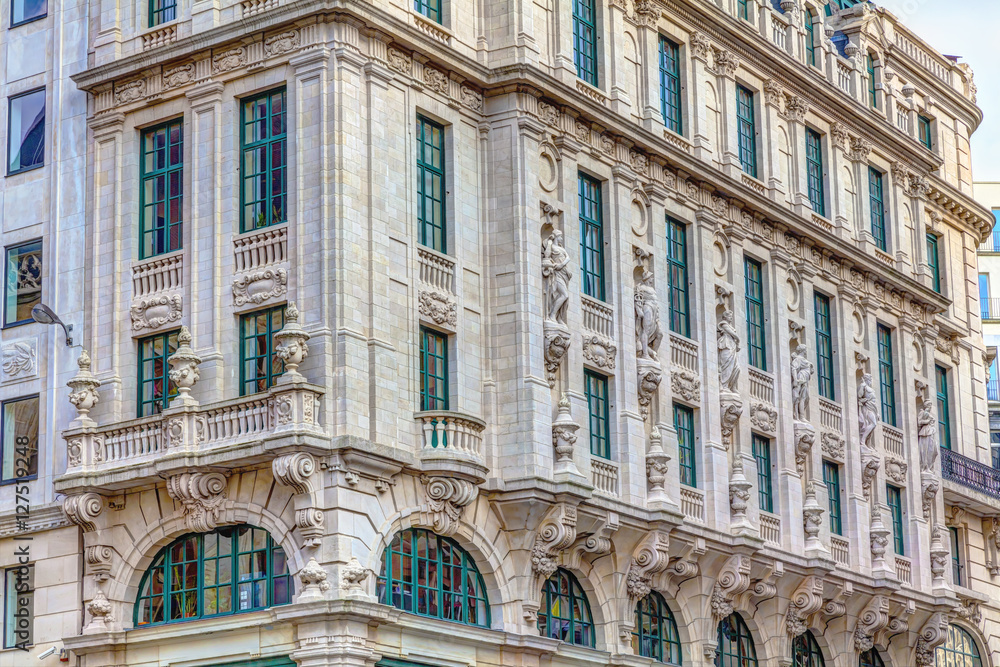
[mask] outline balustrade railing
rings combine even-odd
[[[615,463],[603,459],[595,458],[591,458],[591,464],[592,482],[596,490],[609,495],[618,496],[618,491],[619,469]]]
[[[670,337],[671,345],[671,363],[676,366],[697,373],[698,367],[698,343],[690,340],[681,336],[672,334]]]
[[[911,569],[911,561],[903,556],[895,555],[895,562],[896,576],[902,584],[912,585]]]
[[[420,280],[430,286],[448,293],[454,293],[454,281],[455,263],[449,257],[427,248],[418,248],[418,253],[420,268]]]
[[[779,516],[761,511],[760,516],[760,530],[761,538],[768,544],[774,546],[780,546],[781,542],[781,530],[780,532],[781,521]]]
[[[472,455],[478,457],[482,457],[482,437],[485,430],[485,422],[473,416],[451,411],[425,411],[416,413],[414,417],[422,423],[423,445],[425,451],[429,449],[447,449]]]
[[[818,401],[820,413],[820,421],[822,427],[838,433],[842,433],[842,407],[837,403],[819,396]]]
[[[1000,498],[1000,470],[947,449],[941,448],[942,476],[945,480],[949,480],[996,498]]]
[[[852,71],[849,65],[837,60],[837,86],[850,95],[851,92],[851,77]]]
[[[980,301],[981,311],[981,318],[984,320],[993,320],[1000,319],[1000,298],[987,298]]]
[[[234,249],[235,271],[241,272],[284,261],[287,257],[287,224],[282,224],[266,228],[260,231],[239,236],[234,239]]]
[[[845,567],[850,567],[850,545],[848,540],[835,536],[831,536],[831,550],[834,561],[839,565]]]
[[[682,486],[680,489],[680,500],[682,513],[688,519],[699,522],[704,522],[704,493],[697,489]]]
[[[583,327],[609,338],[613,338],[613,312],[610,306],[606,304],[585,296],[582,297],[583,311]]]
[[[754,368],[748,368],[748,374],[750,385],[750,393],[752,398],[774,405],[774,379],[772,375]]]
[[[95,461],[107,463],[117,463],[131,460],[160,452],[163,448],[162,427],[161,419],[157,416],[120,423],[117,427],[109,429],[103,431],[101,440],[95,442],[96,446]],[[74,458],[72,450],[70,460]]]
[[[137,264],[132,267],[133,284],[133,296],[137,298],[181,287],[182,281],[183,253],[178,252],[168,256],[149,259]]]

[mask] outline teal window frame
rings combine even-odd
[[[866,56],[866,67],[868,78],[868,87],[869,103],[872,108],[877,109],[879,108],[876,87],[876,71],[875,60],[869,52]]]
[[[585,374],[585,391],[588,407],[590,431],[590,451],[593,456],[609,460],[611,459],[610,443],[609,398],[609,384],[608,377],[586,369]]]
[[[771,439],[752,433],[752,453],[757,465],[759,509],[773,514],[774,508],[771,448]]]
[[[25,649],[34,645],[34,621],[35,563],[27,564],[3,569],[4,640],[3,649]],[[27,617],[17,615],[22,610],[26,611]],[[25,622],[25,628],[19,622],[22,618]]]
[[[823,461],[823,480],[828,492],[829,520],[831,533],[839,536],[843,536],[842,511],[842,495],[840,479],[840,465],[834,462],[826,460]]]
[[[168,408],[170,400],[178,394],[174,382],[170,380],[168,359],[176,350],[178,345],[177,338],[179,330],[155,334],[138,340],[137,347],[137,417],[140,418],[159,414]]]
[[[387,604],[409,613],[488,629],[491,625],[490,610],[486,586],[473,557],[454,540],[422,528],[410,528],[398,532],[383,552],[381,572],[377,580],[377,598],[381,604]]]
[[[821,216],[826,217],[822,137],[818,132],[810,128],[806,128],[805,135],[806,148],[807,180],[808,197],[814,212]]]
[[[807,64],[813,67],[817,67],[816,52],[816,41],[814,21],[816,17],[812,10],[807,9],[803,12],[805,27],[806,56]]]
[[[937,402],[939,444],[941,448],[952,450],[950,399],[948,381],[948,370],[940,365],[935,365],[936,394]]]
[[[939,244],[939,237],[929,232],[926,236],[927,262],[929,268],[931,272],[932,282],[932,287],[935,292],[940,294],[942,289],[940,263]]]
[[[971,634],[963,628],[954,624],[950,624],[948,638],[944,644],[937,647],[935,655],[935,665],[942,667],[984,667],[977,643]]]
[[[564,641],[571,644],[595,648],[595,630],[588,598],[574,575],[563,568],[559,568],[543,583],[542,604],[537,615],[537,624],[540,635]]]
[[[721,620],[717,628],[717,648],[715,662],[715,667],[759,667],[753,637],[744,620],[738,612],[734,612],[727,617]]]
[[[447,213],[446,188],[445,139],[445,127],[419,114],[416,121],[417,153],[417,191],[418,209],[417,213],[420,244],[442,253],[447,253],[446,217]]]
[[[958,586],[964,586],[964,565],[962,560],[960,535],[958,527],[953,526],[948,527],[949,532],[951,553],[952,565],[953,583]]]
[[[5,247],[4,307],[3,328],[9,328],[31,323],[35,321],[31,313],[34,306],[42,303],[44,258],[42,238]]]
[[[284,372],[284,362],[275,353],[274,335],[284,327],[285,305],[247,313],[240,314],[240,395],[245,396],[263,392],[270,388]]]
[[[38,472],[40,405],[40,394],[32,394],[0,401],[0,485],[21,483],[37,478]]]
[[[177,16],[177,0],[149,0],[149,4],[148,27],[152,28],[174,20]]]
[[[739,18],[747,21],[751,21],[749,10],[749,0],[738,0],[738,6]]]
[[[143,130],[140,145],[140,229],[139,250],[140,260],[179,250],[183,248],[183,187],[184,165],[183,118],[177,118]]]
[[[680,65],[680,46],[664,36],[660,34],[659,43],[659,63],[661,110],[665,126],[670,130],[679,135],[683,135]]]
[[[635,609],[635,630],[632,634],[633,654],[653,659],[661,663],[678,666],[682,665],[682,650],[677,625],[672,611],[662,596],[655,591],[651,591],[646,596],[637,602]]]
[[[697,465],[696,460],[694,413],[692,408],[675,403],[673,407],[674,417],[674,424],[678,440],[680,483],[693,488],[697,488]]]
[[[818,393],[822,397],[832,401],[836,401],[834,377],[832,318],[830,298],[818,292],[814,292],[814,313],[816,340]]]
[[[449,410],[450,399],[449,380],[448,336],[429,328],[421,327],[420,362],[421,396],[420,411]]]
[[[743,172],[757,179],[756,126],[754,104],[754,93],[742,85],[736,85],[736,100],[739,158]]]
[[[877,324],[877,344],[881,406],[881,418],[883,422],[895,427],[897,423],[894,364],[892,330],[883,324]]]
[[[877,649],[873,647],[859,656],[859,667],[885,667],[885,664]]]
[[[668,216],[666,220],[667,238],[667,262],[669,293],[669,325],[672,332],[690,338],[690,314],[688,262],[687,225]]]
[[[593,86],[598,87],[597,43],[598,37],[596,4],[595,0],[573,0],[573,29],[574,61],[577,71],[577,75],[580,79]]]
[[[420,14],[439,24],[442,24],[441,0],[414,0],[414,10]]]
[[[900,556],[905,556],[905,542],[903,530],[904,525],[903,520],[902,489],[892,484],[886,484],[886,497],[890,512],[892,527],[894,553]]]
[[[825,667],[825,662],[820,648],[812,632],[808,630],[806,632],[796,637],[792,643],[792,664],[795,667]]]
[[[887,251],[886,208],[884,198],[884,173],[869,165],[869,184],[871,231],[878,248],[883,251]]]
[[[929,150],[933,150],[932,120],[926,116],[918,115],[918,138],[921,144]]]
[[[241,232],[248,232],[287,222],[288,191],[287,182],[287,92],[285,86],[240,100],[240,137],[241,155],[240,172]]]
[[[766,325],[764,301],[763,268],[761,262],[745,256],[744,266],[745,270],[745,294],[747,326],[748,335],[747,340],[748,360],[750,365],[763,371],[767,371],[766,338]]]
[[[581,243],[581,265],[583,277],[583,288],[584,294],[601,301],[605,301],[603,217],[602,182],[581,172],[578,175],[579,212]]]
[[[220,528],[208,533],[189,533],[177,539],[159,551],[141,580],[133,612],[134,628],[142,628],[252,612],[291,603],[294,587],[285,551],[266,530],[246,524]],[[218,611],[227,587],[229,591],[230,610]],[[206,542],[215,548],[214,556],[206,548]],[[223,553],[224,540],[228,540],[228,553]],[[215,603],[214,612],[209,612],[212,597]],[[179,601],[179,614],[175,613],[175,600]],[[163,613],[155,621],[157,608]],[[241,608],[244,599],[248,601],[246,608]],[[240,540],[244,535],[250,535],[247,541]],[[155,607],[157,598],[161,605]]]

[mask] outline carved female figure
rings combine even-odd
[[[543,245],[542,262],[542,272],[544,283],[546,300],[545,309],[545,319],[565,324],[566,320],[566,307],[569,296],[568,286],[572,276],[567,268],[569,257],[562,243],[562,232],[555,229]]]
[[[718,341],[719,369],[721,389],[728,392],[736,393],[740,372],[738,357],[740,346],[739,336],[735,328],[733,311],[728,309],[723,312],[722,317],[718,325]]]
[[[925,400],[918,414],[918,442],[921,470],[927,472],[932,472],[937,459],[939,446],[937,439],[937,427],[935,418],[932,413],[930,401]]]
[[[872,386],[872,377],[871,373],[864,373],[858,392],[858,402],[860,429],[860,445],[865,446],[871,446],[870,440],[878,422],[878,413],[876,401],[876,395]]]
[[[636,324],[637,352],[638,358],[657,360],[656,352],[663,335],[659,320],[659,305],[654,290],[645,282],[635,286],[634,305]]]
[[[793,403],[793,419],[801,421],[805,421],[808,417],[808,411],[809,399],[808,386],[814,371],[813,364],[806,358],[806,345],[799,344],[792,355],[791,364]]]

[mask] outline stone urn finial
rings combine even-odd
[[[110,629],[110,625],[114,621],[113,608],[111,603],[102,591],[98,590],[93,599],[85,605],[87,610],[93,618],[83,631],[84,634],[96,634],[104,632]]]
[[[299,366],[308,354],[308,347],[306,342],[311,336],[298,324],[299,312],[294,303],[290,302],[286,308],[283,328],[273,336],[276,344],[275,353],[284,363],[284,372],[277,382],[278,385],[305,381],[304,377],[297,371]]]
[[[581,427],[572,419],[571,404],[567,395],[563,394],[558,404],[558,412],[552,426],[552,438],[555,455],[555,472],[563,472],[573,474],[579,474],[573,461],[574,447],[577,440],[576,432]]]
[[[299,575],[300,580],[303,586],[297,602],[301,602],[323,600],[325,597],[324,592],[330,589],[327,572],[313,556],[304,567],[300,570]]]
[[[173,355],[166,360],[170,366],[169,377],[170,381],[174,383],[178,391],[178,395],[172,400],[173,406],[197,406],[199,402],[190,395],[191,389],[199,379],[200,375],[198,365],[203,360],[196,355],[190,345],[192,338],[191,334],[186,326],[182,326],[177,338],[179,346]]]
[[[67,384],[71,390],[69,401],[77,409],[78,417],[71,426],[78,427],[93,427],[97,424],[89,416],[89,412],[99,401],[97,389],[102,383],[91,374],[91,358],[86,350],[82,350],[78,362],[79,371]]]

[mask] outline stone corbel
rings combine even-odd
[[[786,615],[786,630],[789,636],[793,639],[805,633],[809,628],[808,618],[822,609],[824,604],[823,594],[824,588],[823,577],[814,575],[805,578],[800,584],[791,597]]]
[[[578,569],[585,559],[592,560],[597,557],[609,554],[612,550],[612,538],[620,527],[620,518],[616,512],[609,512],[605,518],[600,519],[595,529],[578,537],[573,545],[568,551],[567,566],[573,569]]]
[[[733,554],[724,563],[716,579],[711,598],[711,607],[713,616],[716,622],[720,621],[733,613],[736,598],[748,590],[750,584],[751,558],[743,554]]]
[[[626,578],[626,588],[632,607],[651,591],[652,577],[667,570],[670,564],[669,545],[669,537],[666,532],[659,530],[652,530],[646,534],[634,550]]]
[[[294,501],[296,524],[302,538],[303,546],[312,548],[319,546],[324,530],[324,515],[322,510],[317,507],[317,490],[318,476],[314,475],[317,465],[312,455],[305,452],[297,452],[275,458],[272,462],[272,473],[275,479],[283,485],[291,487],[295,493]]]
[[[699,559],[706,554],[706,545],[704,537],[695,537],[693,542],[685,544],[679,556],[672,559],[664,576],[678,584],[699,574],[700,570]]]
[[[191,472],[177,474],[167,478],[166,485],[169,496],[182,505],[187,524],[191,531],[202,533],[211,531],[218,527],[222,512],[227,501],[227,481],[224,474],[217,472]]]
[[[531,559],[531,568],[536,577],[536,583],[546,580],[556,571],[561,553],[576,540],[577,507],[564,502],[553,505],[544,516],[537,529],[532,548]]]
[[[766,600],[774,598],[777,593],[777,587],[778,581],[784,574],[783,562],[776,560],[772,562],[764,576],[760,579],[754,581],[748,592],[751,602],[755,605]]]
[[[420,478],[424,485],[427,499],[426,510],[421,512],[420,523],[431,528],[440,535],[450,536],[456,534],[460,526],[463,509],[477,500],[479,489],[475,483],[466,479],[435,475]]]
[[[942,612],[935,612],[921,629],[918,637],[915,654],[915,664],[919,667],[933,667],[935,663],[935,656],[936,648],[946,642],[948,636],[949,616]]]
[[[854,591],[853,584],[849,581],[844,581],[840,588],[834,597],[824,602],[821,612],[823,619],[828,622],[833,619],[846,615],[847,607],[847,599],[853,596]]]
[[[92,492],[65,497],[63,504],[63,510],[70,522],[81,527],[85,544],[84,557],[88,573],[94,576],[95,581],[99,584],[107,580],[110,574],[114,553],[113,548],[100,542],[100,531],[105,501],[104,497]]]
[[[859,653],[867,651],[873,647],[876,635],[884,629],[889,623],[889,599],[885,596],[877,595],[871,598],[859,616],[854,633],[854,642],[855,648]]]

